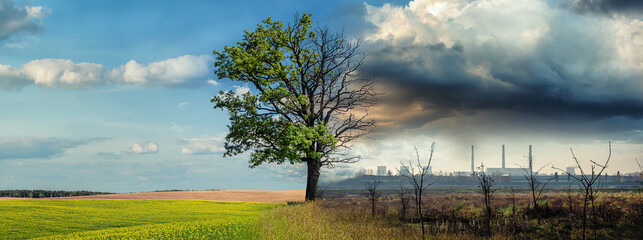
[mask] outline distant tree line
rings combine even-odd
[[[93,195],[110,194],[112,193],[104,192],[78,191],[63,191],[41,190],[0,190],[0,197],[5,197],[28,198],[36,198],[59,197],[84,196]]]

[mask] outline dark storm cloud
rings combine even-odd
[[[67,149],[71,149],[83,145],[98,141],[105,140],[101,138],[84,139],[78,140],[44,137],[23,137],[21,138],[0,138],[0,160],[11,159],[47,158],[51,158],[59,156],[64,153]]]
[[[463,46],[457,45],[447,49],[443,44],[433,44],[435,45],[394,47],[381,45],[369,51],[369,60],[365,66],[365,72],[371,74],[382,83],[390,86],[395,90],[403,92],[390,99],[384,96],[382,100],[395,105],[406,106],[410,103],[416,102],[434,110],[427,116],[421,116],[416,119],[419,125],[428,120],[449,116],[457,112],[466,112],[492,110],[503,110],[538,114],[542,116],[579,115],[587,117],[604,118],[623,116],[638,119],[643,118],[643,102],[639,97],[619,94],[618,88],[611,92],[593,92],[595,87],[585,81],[588,78],[577,78],[565,72],[565,66],[549,63],[543,59],[531,59],[524,62],[514,62],[491,67],[490,74],[501,81],[496,83],[489,83],[480,77],[467,72]],[[397,56],[407,56],[403,59],[396,58]],[[555,77],[559,81],[551,81]]]
[[[643,1],[637,0],[570,0],[562,1],[561,4],[564,7],[569,8],[580,14],[600,14],[608,16],[619,15],[631,15],[634,17],[642,17],[639,15],[643,14]]]
[[[513,124],[520,125],[523,118],[542,120],[553,125],[594,127],[619,131],[638,130],[643,129],[643,83],[640,69],[636,68],[638,57],[623,56],[631,53],[618,48],[630,44],[635,51],[639,47],[637,37],[641,30],[635,21],[626,27],[633,33],[614,36],[614,23],[609,18],[581,19],[574,15],[562,13],[543,5],[524,6],[528,14],[515,25],[501,17],[511,18],[519,12],[497,17],[495,11],[485,11],[485,5],[469,1],[460,7],[461,15],[459,19],[437,19],[431,15],[409,7],[396,12],[385,8],[382,13],[371,9],[371,14],[380,14],[375,19],[393,15],[405,17],[403,21],[391,17],[385,25],[386,37],[368,41],[362,46],[367,56],[363,71],[383,85],[385,95],[380,98],[380,115],[393,114],[398,127],[419,127],[427,123],[445,118],[489,112],[499,113],[497,118],[510,117],[515,119]],[[635,122],[624,129],[619,129],[616,119],[631,119]],[[487,18],[507,25],[500,28],[484,24]],[[540,7],[540,15],[534,14],[531,9]],[[390,29],[391,24],[405,30]],[[514,4],[534,3],[538,1],[525,1]],[[443,42],[442,38],[451,39],[451,43]],[[608,119],[609,124],[599,123],[604,119]],[[494,40],[480,41],[487,36]],[[575,124],[580,121],[592,124]]]

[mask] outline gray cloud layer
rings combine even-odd
[[[0,160],[9,159],[50,158],[62,155],[67,149],[77,148],[76,147],[102,140],[99,138],[74,140],[72,139],[67,139],[48,137],[33,137],[11,138],[3,137],[5,138],[0,138]]]
[[[7,40],[10,36],[21,33],[34,33],[42,31],[42,18],[46,15],[43,11],[42,7],[36,6],[14,6],[14,0],[0,0],[0,41]]]
[[[637,0],[569,0],[561,2],[561,4],[564,7],[569,8],[578,13],[585,14],[600,14],[608,16],[621,15],[631,15],[634,17],[640,17],[643,12],[643,1]]]

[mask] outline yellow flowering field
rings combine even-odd
[[[256,238],[257,234],[252,226],[254,220],[264,211],[283,204],[180,200],[10,200],[0,202],[0,239],[159,239],[251,239]]]

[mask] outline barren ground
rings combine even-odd
[[[267,191],[259,190],[249,190],[245,191],[235,190],[223,190],[219,191],[183,191],[161,192],[128,193],[120,194],[95,195],[87,196],[62,197],[48,198],[41,198],[39,199],[60,200],[80,199],[84,200],[103,199],[170,199],[193,200],[205,200],[228,201],[251,202],[282,203],[290,201],[304,201],[305,194],[304,190]],[[27,199],[29,198],[0,198],[0,200],[14,200]]]

